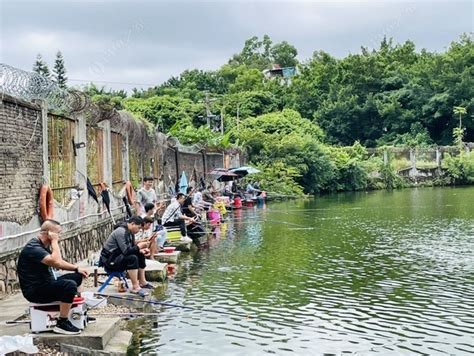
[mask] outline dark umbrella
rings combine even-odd
[[[240,177],[244,177],[250,174],[254,174],[262,172],[260,170],[253,167],[247,166],[243,166],[245,167],[232,168],[228,171],[238,174]]]
[[[218,177],[217,180],[220,182],[226,182],[235,180],[241,178],[236,174],[232,174],[233,173],[229,174],[224,174]]]
[[[90,196],[99,204],[98,198],[95,190],[89,178],[87,178],[87,188],[89,195]]]
[[[239,178],[239,175],[228,170],[223,168],[216,168],[208,174],[212,175],[217,176],[217,180],[221,182],[225,182],[232,181]]]
[[[122,200],[123,200],[126,210],[128,218],[132,216],[132,212],[130,206],[127,196],[125,195]]]
[[[112,219],[113,224],[115,225],[115,221],[110,209],[110,198],[108,189],[106,188],[101,191],[102,201],[105,205],[109,214]]]

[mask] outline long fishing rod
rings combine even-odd
[[[246,219],[234,218],[228,218],[224,220],[223,219],[222,223],[240,221],[242,225],[243,224],[249,224],[260,223],[269,222],[291,226],[295,226],[295,228],[289,228],[292,230],[322,230],[333,231],[333,230],[325,228],[312,226],[308,226],[306,225],[289,222],[281,220],[276,220],[264,218],[255,219],[254,217],[253,221],[243,221]]]
[[[145,303],[146,304],[157,305],[182,309],[191,311],[195,311],[219,314],[222,315],[227,315],[242,318],[250,319],[253,317],[251,315],[245,315],[241,313],[224,311],[220,311],[209,309],[200,309],[193,307],[171,303],[152,300],[137,299],[137,298],[110,295],[99,293],[93,293],[96,295],[108,298],[112,298],[122,300]],[[254,317],[257,320],[271,322],[273,323],[291,327],[300,326],[311,328],[320,331],[320,328],[316,326],[304,324],[299,322],[288,320],[279,320],[262,316]],[[383,337],[379,336],[368,335],[357,333],[352,332],[344,330],[332,330],[340,333],[351,334],[360,337],[387,340],[393,341],[393,339]]]

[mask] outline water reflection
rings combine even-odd
[[[316,199],[269,204],[265,209],[254,208],[234,212],[225,223],[215,230],[207,249],[185,257],[167,288],[156,295],[157,299],[194,307],[194,311],[167,308],[161,309],[158,326],[147,330],[147,337],[142,339],[141,352],[148,354],[211,355],[259,355],[266,353],[297,355],[305,354],[340,354],[346,352],[364,355],[435,354],[451,354],[460,355],[473,353],[474,297],[474,188],[457,189],[419,189],[390,192],[347,193],[328,196]]]

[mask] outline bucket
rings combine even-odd
[[[234,200],[234,208],[241,208],[242,206],[242,201],[240,197],[235,197]]]
[[[84,299],[87,306],[100,308],[105,307],[107,304],[107,299],[100,297],[98,297],[94,296],[94,292],[86,291],[81,293],[81,295]]]
[[[167,246],[163,247],[164,252],[167,253],[173,253],[175,251],[176,247],[172,246]]]
[[[208,211],[208,217],[211,222],[219,222],[221,218],[221,216],[219,210],[212,210]]]

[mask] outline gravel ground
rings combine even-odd
[[[112,314],[129,313],[133,313],[138,311],[134,309],[127,306],[121,306],[109,304],[108,303],[105,307],[92,309],[88,313],[88,315],[97,317],[106,318],[111,318],[119,316],[120,317],[124,317],[124,315],[114,315]]]
[[[39,351],[36,355],[65,355],[65,353],[62,353],[60,350],[60,346],[61,345],[57,344],[53,347],[42,344],[44,343],[40,343],[36,345],[38,347]]]

